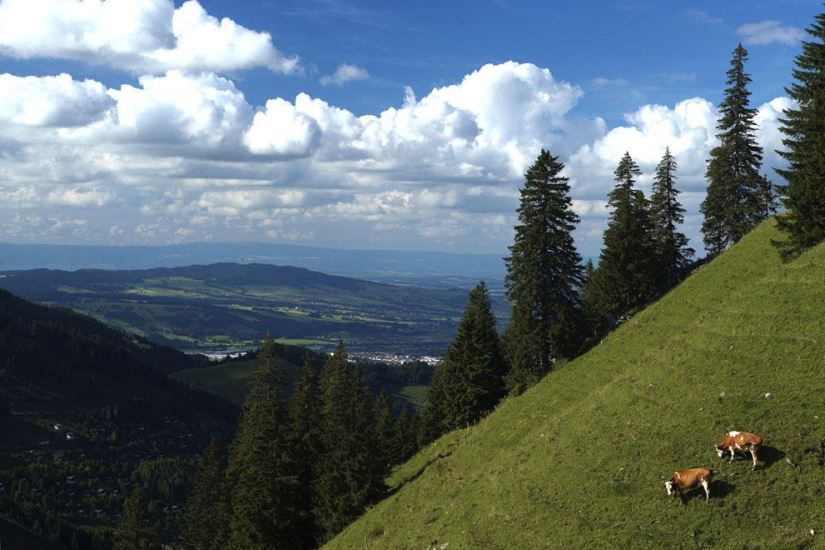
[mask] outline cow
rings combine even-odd
[[[693,468],[693,469],[675,471],[668,480],[664,482],[664,486],[671,498],[669,504],[671,503],[676,495],[679,495],[680,501],[684,504],[682,496],[683,491],[688,491],[696,488],[700,486],[704,489],[707,503],[709,499],[709,489],[713,474],[711,470],[703,468]]]
[[[751,433],[738,431],[732,431],[725,434],[722,441],[715,446],[718,456],[722,457],[729,451],[731,455],[730,463],[732,464],[736,451],[740,451],[744,453],[750,452],[753,460],[753,469],[755,470],[757,465],[758,455],[763,439],[759,436]]]

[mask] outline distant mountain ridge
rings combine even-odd
[[[218,263],[207,265],[131,270],[80,269],[75,271],[41,269],[0,272],[0,287],[33,302],[68,308],[84,313],[115,327],[182,350],[203,352],[248,349],[257,345],[267,331],[281,342],[334,348],[338,340],[345,340],[350,351],[375,352],[421,356],[440,355],[452,336],[467,301],[467,291],[457,286],[442,288],[392,284],[328,274],[299,267],[252,263]],[[502,295],[493,297],[496,311],[503,322],[508,310]]]
[[[195,243],[159,246],[119,246],[18,244],[0,243],[0,271],[30,270],[44,268],[70,271],[84,269],[129,270],[221,263],[256,263],[295,266],[330,274],[389,283],[410,284],[440,288],[451,287],[469,288],[484,279],[492,290],[501,286],[506,270],[502,256],[490,254],[461,254],[442,252],[375,250],[348,250],[280,244],[245,242],[241,243]]]

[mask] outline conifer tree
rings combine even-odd
[[[610,327],[606,314],[610,311],[610,307],[607,303],[607,292],[601,281],[605,276],[604,271],[597,270],[590,258],[585,264],[582,288],[582,302],[584,315],[588,329],[588,343],[592,344],[600,338]]]
[[[311,356],[307,354],[300,369],[287,409],[290,445],[296,458],[295,473],[300,490],[296,502],[296,520],[302,548],[315,548],[318,535],[318,529],[312,514],[312,508],[315,497],[313,490],[313,478],[319,447],[317,391],[318,387],[318,374]]]
[[[688,247],[688,240],[686,236],[677,230],[677,226],[683,222],[685,210],[678,201],[679,192],[675,185],[677,164],[668,146],[657,168],[653,182],[650,202],[653,219],[653,237],[656,244],[664,290],[669,289],[676,285],[681,278],[689,262],[689,258],[694,255],[694,250]]]
[[[385,489],[383,482],[381,460],[377,448],[372,404],[359,367],[354,373],[350,370],[348,355],[341,341],[324,365],[319,382],[319,450],[313,487],[316,498],[313,508],[315,520],[320,530],[319,542],[325,542],[363,513],[364,509],[379,498]]]
[[[604,243],[599,263],[590,286],[599,295],[594,300],[601,316],[608,313],[620,315],[646,303],[654,297],[657,291],[655,272],[657,265],[656,247],[653,238],[653,225],[649,203],[641,190],[635,188],[635,182],[641,171],[627,151],[614,172],[616,185],[608,195],[608,207],[612,209],[603,237]]]
[[[185,503],[182,524],[182,537],[188,550],[206,550],[224,548],[228,537],[228,517],[227,501],[223,497],[225,486],[226,461],[219,443],[214,438],[206,448],[198,465],[192,487]]]
[[[744,64],[748,56],[747,51],[740,43],[734,51],[731,66],[727,73],[729,86],[725,91],[725,97],[720,105],[720,118],[717,124],[719,145],[711,150],[706,173],[708,182],[707,195],[699,209],[705,215],[702,227],[705,246],[712,256],[723,251],[767,218],[775,209],[776,200],[771,190],[771,185],[767,178],[759,173],[762,162],[762,149],[757,143],[755,137],[757,109],[749,107],[750,92],[746,87],[751,81],[750,75],[744,72]]]
[[[445,395],[443,386],[444,370],[444,366],[443,362],[439,362],[435,368],[432,377],[425,394],[425,400],[421,414],[421,418],[419,426],[418,441],[419,446],[423,446],[433,441],[448,431],[446,422],[445,399]]]
[[[581,258],[575,247],[572,233],[579,219],[572,209],[568,179],[561,175],[564,166],[547,151],[542,150],[536,161],[525,174],[525,183],[522,189],[514,242],[509,248],[510,256],[505,258],[507,273],[505,277],[506,294],[513,306],[505,337],[511,372],[507,384],[512,389],[533,384],[553,369],[554,360],[575,356],[581,348],[579,292],[582,274]]]
[[[145,495],[140,487],[136,487],[131,495],[124,504],[123,512],[118,524],[115,534],[114,550],[155,550],[160,548],[159,533]]]
[[[802,52],[795,59],[796,68],[792,72],[795,81],[786,91],[795,102],[795,107],[785,110],[781,122],[780,130],[785,136],[783,143],[786,150],[777,152],[788,162],[788,168],[776,170],[786,181],[787,185],[780,187],[781,201],[787,212],[777,218],[777,225],[784,235],[785,239],[774,242],[784,261],[794,259],[805,250],[825,240],[825,128],[822,123],[825,118],[825,13],[816,16],[811,27],[806,30],[811,40],[802,41]]]
[[[398,464],[397,458],[401,451],[396,447],[399,445],[397,420],[392,412],[389,398],[385,390],[382,389],[375,403],[376,431],[377,442],[379,450],[379,455],[385,460],[382,475],[387,476],[394,465]]]
[[[230,536],[228,548],[241,550],[280,548],[300,548],[296,507],[297,494],[300,490],[294,470],[294,459],[287,431],[288,426],[284,394],[285,375],[277,360],[277,344],[268,333],[258,356],[266,361],[255,374],[255,379],[244,403],[236,437],[230,450],[227,474],[231,489],[231,507]]]
[[[419,417],[411,412],[409,408],[405,407],[401,412],[397,420],[397,426],[396,435],[397,441],[393,448],[399,453],[397,456],[391,457],[394,464],[401,464],[410,458],[418,449],[418,437],[419,429],[418,425]]]
[[[467,306],[457,329],[456,336],[445,352],[442,362],[442,376],[441,381],[443,394],[444,426],[447,431],[463,427],[475,422],[491,411],[505,394],[505,380],[507,368],[486,285],[482,280],[470,293]]]

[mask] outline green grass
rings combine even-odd
[[[170,377],[202,388],[207,391],[224,397],[237,404],[242,405],[251,383],[254,379],[253,374],[259,369],[264,361],[256,359],[249,361],[240,361],[223,363],[201,368],[184,370],[172,373]]]
[[[815,548],[825,546],[825,469],[819,447],[825,432],[825,244],[784,265],[768,241],[778,235],[771,220],[685,281],[682,285],[620,327],[586,355],[572,361],[521,396],[506,400],[479,425],[444,436],[393,472],[388,496],[324,548],[381,549],[442,547],[453,548]],[[716,471],[709,504],[689,493],[686,505],[670,504],[662,483],[674,470],[704,466]],[[752,472],[749,457],[730,463],[716,456],[714,446],[730,428],[762,434],[765,446],[759,468]]]

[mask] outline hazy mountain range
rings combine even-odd
[[[28,270],[41,268],[62,270],[95,269],[128,270],[208,264],[223,262],[268,264],[300,267],[329,274],[388,283],[407,284],[438,288],[449,287],[470,288],[483,279],[491,289],[501,288],[506,270],[502,256],[489,254],[460,254],[440,252],[383,250],[347,250],[279,244],[245,243],[196,243],[160,246],[123,246],[16,244],[0,243],[0,271]]]

